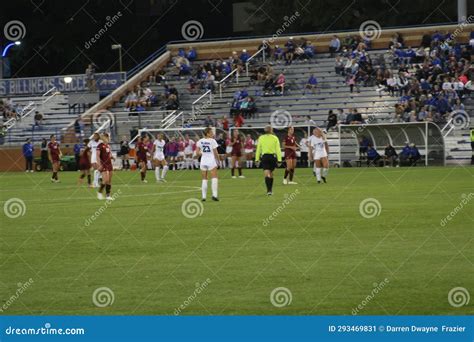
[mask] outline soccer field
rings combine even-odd
[[[187,315],[229,314],[262,315],[298,314],[351,315],[474,314],[474,301],[458,307],[459,296],[469,296],[462,288],[474,293],[474,197],[474,168],[373,168],[331,169],[327,184],[317,185],[310,169],[296,169],[296,185],[282,185],[282,169],[277,170],[273,197],[266,197],[261,170],[244,171],[247,179],[231,179],[229,170],[220,171],[219,202],[189,200],[200,198],[200,174],[196,171],[169,172],[167,184],[155,184],[153,172],[148,173],[149,184],[140,184],[138,172],[115,172],[113,180],[114,202],[98,201],[94,190],[76,186],[77,172],[60,172],[60,184],[51,184],[49,173],[1,173],[0,197],[2,207],[0,235],[0,308],[3,314],[64,315],[140,314]]]

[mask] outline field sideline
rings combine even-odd
[[[118,172],[114,173],[112,193],[116,199],[108,204],[96,199],[94,190],[76,186],[77,172],[59,173],[61,184],[49,183],[50,173],[0,173],[0,202],[2,206],[0,236],[0,315],[65,315],[172,314],[315,315],[465,315],[474,313],[474,197],[474,167],[419,168],[364,168],[330,169],[328,184],[317,185],[310,169],[297,169],[295,180],[300,184],[284,186],[282,182],[283,169],[277,170],[273,197],[266,197],[261,170],[243,171],[247,179],[231,179],[229,170],[220,171],[219,202],[186,201],[200,198],[200,176],[197,171],[169,171],[167,184],[155,184],[153,171],[147,174],[148,184],[140,184],[138,172]],[[455,308],[448,300],[448,293],[457,286],[470,291],[471,299],[467,305]],[[440,223],[461,201],[472,198],[445,224]],[[270,297],[276,288],[284,288],[278,297]],[[15,197],[17,206],[6,209]],[[100,298],[96,289],[107,288]]]

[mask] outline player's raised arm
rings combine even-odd
[[[257,145],[255,157],[255,161],[257,162],[261,161],[260,160],[262,149],[262,145],[259,140],[259,144],[258,142]]]

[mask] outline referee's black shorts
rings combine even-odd
[[[264,154],[261,158],[261,166],[263,170],[268,170],[273,171],[277,166],[277,158],[274,156],[276,155],[268,154]]]

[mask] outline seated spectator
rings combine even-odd
[[[128,112],[128,110],[132,110],[137,106],[138,102],[138,98],[137,94],[133,91],[129,92],[128,91],[125,101],[125,108]]]
[[[336,74],[340,75],[344,75],[344,64],[345,66],[343,59],[342,61],[342,57],[338,56],[335,60],[335,70]]]
[[[305,44],[302,45],[302,48],[304,52],[304,56],[309,59],[311,59],[315,57],[316,51],[315,47],[313,46],[311,41],[306,41]]]
[[[278,45],[275,45],[274,54],[274,56],[275,60],[279,61],[283,60],[284,56],[284,52],[282,48]]]
[[[408,142],[406,142],[405,146],[400,153],[400,164],[401,166],[405,166],[409,165],[410,150],[410,146]]]
[[[274,88],[276,92],[277,90],[282,95],[284,94],[285,82],[285,77],[283,73],[280,73],[278,76],[277,81],[276,79],[275,84]]]
[[[398,156],[393,146],[389,144],[387,144],[384,154],[384,166],[386,166],[390,165],[391,167],[395,166],[397,159]]]
[[[311,74],[310,78],[308,80],[306,86],[305,84],[305,89],[308,89],[314,94],[317,88],[318,83],[317,78],[313,75],[315,74]],[[306,90],[303,93],[304,96],[306,92]]]
[[[362,124],[363,122],[362,116],[361,115],[358,111],[358,110],[354,108],[353,111],[352,121],[351,124]]]
[[[243,49],[241,54],[239,58],[242,63],[245,64],[250,57],[250,55],[248,54],[246,49]]]
[[[35,111],[34,120],[35,124],[33,125],[37,126],[41,126],[43,125],[43,121],[44,119],[43,114],[38,111]]]
[[[293,37],[290,37],[288,41],[285,44],[286,52],[285,50],[285,55],[286,65],[287,65],[291,64],[294,58],[294,54],[296,49],[296,46],[294,42]]]
[[[337,126],[337,122],[338,120],[337,115],[333,113],[333,110],[330,110],[328,114],[327,121],[327,125],[326,129],[328,132],[330,128],[335,127]]]
[[[190,47],[188,51],[186,56],[189,61],[193,61],[197,59],[197,52],[195,48],[194,47]]]
[[[215,127],[215,120],[210,117],[212,116],[208,115],[207,115],[206,119],[204,121],[204,126],[207,127]]]
[[[366,136],[362,135],[359,139],[359,151],[360,159],[362,160],[366,158],[368,150],[368,147],[373,144],[372,143]]]
[[[176,95],[175,94],[171,94],[166,101],[165,105],[165,109],[168,110],[177,110],[179,107],[179,103]]]
[[[416,166],[417,162],[420,160],[421,156],[419,152],[419,151],[414,143],[412,143],[409,148],[409,157],[408,159],[411,166]]]
[[[379,154],[376,150],[372,145],[370,145],[368,146],[367,155],[367,166],[373,165],[376,166],[378,162],[381,158]]]
[[[193,78],[195,77],[190,77],[188,81],[188,90],[191,94],[195,94],[197,90],[197,86],[200,84]]]
[[[334,57],[334,54],[340,51],[341,43],[337,35],[334,35],[329,44],[329,52],[331,53],[331,57]]]

